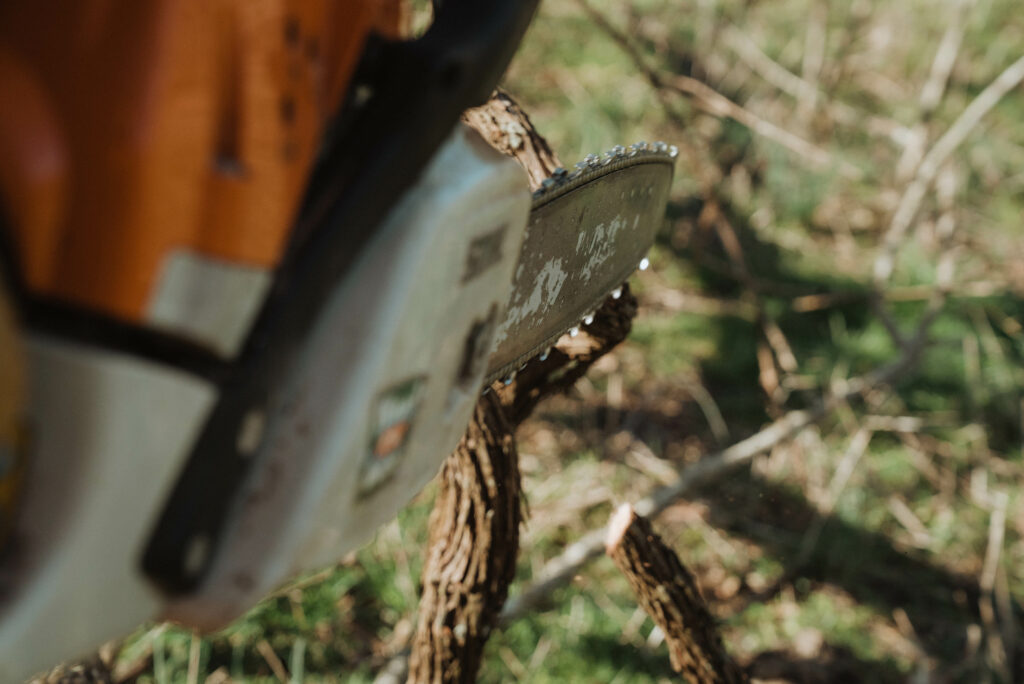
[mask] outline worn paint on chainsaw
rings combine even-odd
[[[649,248],[662,221],[672,174],[672,163],[670,154],[649,153],[631,158],[623,158],[580,173],[536,197],[504,320],[497,333],[488,371],[488,381],[504,377],[576,325],[632,273]]]

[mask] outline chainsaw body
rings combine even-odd
[[[0,681],[14,681],[124,634],[146,619],[171,618],[202,629],[221,627],[297,572],[326,565],[364,542],[429,480],[461,436],[484,384],[504,378],[579,324],[632,270],[650,245],[664,210],[675,152],[662,143],[617,147],[557,175],[531,196],[524,172],[457,119],[491,93],[531,18],[536,2],[445,0],[423,36],[408,37],[402,0],[159,0],[143,3],[15,1],[0,7],[0,92],[11,105],[0,114],[0,535]]]

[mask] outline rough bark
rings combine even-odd
[[[516,426],[526,418],[541,399],[570,387],[597,359],[625,338],[636,310],[636,301],[625,287],[619,299],[609,297],[595,315],[595,321],[575,338],[563,337],[544,363],[534,359],[508,387],[499,382],[477,404],[473,420],[459,445],[443,466],[437,497],[430,521],[430,535],[422,580],[423,588],[417,630],[411,649],[408,681],[412,683],[471,682],[476,678],[486,640],[497,621],[514,574],[522,516],[518,460],[513,437]],[[467,112],[462,118],[498,150],[517,159],[526,171],[533,190],[561,164],[515,101],[505,93],[496,92],[487,104]]]
[[[694,578],[677,556],[654,531],[648,520],[637,515],[629,504],[624,504],[615,514],[609,526],[606,551],[627,578],[641,605],[663,632],[668,647],[673,668],[687,680],[696,684],[734,684],[748,681],[744,673],[726,653],[714,619],[703,600]]]
[[[425,562],[419,620],[412,648],[409,682],[473,682],[485,643],[507,595],[514,572],[521,518],[519,473],[513,435],[496,396],[488,394],[478,403],[473,420],[458,446],[443,465],[438,496],[430,521],[429,553]]]
[[[464,122],[479,132],[487,142],[499,152],[515,158],[526,171],[531,189],[538,189],[544,179],[550,177],[555,169],[560,167],[561,163],[544,138],[539,135],[526,114],[511,96],[498,89],[485,104],[466,111],[462,117]]]

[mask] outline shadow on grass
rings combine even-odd
[[[859,684],[863,682],[894,683],[906,681],[906,676],[897,668],[889,663],[863,660],[859,658],[848,649],[825,644],[823,654],[816,658],[799,658],[782,651],[766,651],[759,653],[747,667],[748,676],[763,680],[779,680],[804,684]]]
[[[782,584],[806,588],[815,584],[839,587],[858,603],[886,616],[903,609],[916,630],[924,653],[964,682],[979,674],[962,668],[968,626],[980,624],[978,579],[945,569],[922,554],[897,548],[889,538],[834,515],[823,518],[798,490],[743,473],[705,495],[711,524],[756,543],[784,567]],[[891,389],[909,414],[945,413],[950,423],[949,434],[969,422],[980,426],[990,450],[1011,452],[1021,441],[1019,369],[1024,365],[1024,342],[1000,326],[1000,318],[1024,319],[1024,301],[1005,292],[982,299],[952,300],[934,323],[931,346],[916,369]],[[793,256],[761,238],[741,217],[726,210],[753,278],[771,285],[760,293],[764,308],[780,326],[800,363],[815,359],[818,384],[825,385],[832,370],[843,366],[853,376],[896,358],[900,354],[872,308],[868,289],[862,285],[795,266]],[[702,343],[710,339],[715,353],[700,358],[696,370],[720,406],[735,439],[752,433],[765,423],[767,400],[759,386],[756,353],[762,334],[759,324],[727,316],[703,317]],[[676,402],[685,415],[662,413],[651,396],[639,396],[634,406],[615,412],[599,401],[590,403],[572,422],[575,430],[592,425],[594,443],[601,443],[609,423],[625,428],[650,445],[678,443],[694,436],[698,407],[679,390]],[[699,292],[718,297],[738,297],[746,287],[740,276],[730,271],[729,260],[715,234],[680,242],[664,235],[661,242],[697,279]],[[832,646],[833,662],[796,662],[775,654],[755,666],[783,668],[799,681],[900,681],[906,677],[893,662],[857,659],[853,654]],[[634,338],[656,364],[656,354],[685,346],[692,325],[668,326],[650,331],[648,339]],[[965,365],[962,339],[988,335],[987,357],[972,377]],[[800,314],[792,306],[793,297],[836,292],[845,294],[829,309]],[[911,333],[926,304],[918,302],[892,306],[893,315],[905,334]],[[670,219],[695,225],[703,208],[701,201],[689,200],[670,206]],[[1024,681],[1024,650],[1016,646],[1014,681]],[[806,532],[814,525],[821,525],[821,535],[811,551],[804,550]],[[794,393],[785,408],[802,408],[802,396]],[[674,339],[656,340],[665,329],[677,332]],[[706,428],[695,429],[704,444],[710,443]],[[653,371],[663,386],[673,380]],[[761,602],[769,598],[762,593],[750,599]],[[1021,621],[1021,607],[1014,605],[1017,621]]]
[[[783,485],[747,474],[740,474],[700,497],[709,504],[709,523],[756,543],[783,565],[785,571],[780,583],[793,584],[798,590],[809,585],[801,579],[840,587],[859,603],[871,606],[884,616],[899,608],[904,610],[921,639],[921,646],[939,661],[957,663],[963,654],[967,626],[978,622],[979,589],[975,578],[964,576],[931,563],[923,555],[896,548],[887,536],[865,530],[834,515],[824,516],[821,535],[811,551],[805,554],[803,546],[807,529],[823,517],[802,495]]]

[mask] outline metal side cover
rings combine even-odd
[[[525,174],[515,161],[496,153],[472,129],[459,125],[414,188],[402,198],[336,291],[298,352],[299,362],[265,414],[248,418],[238,438],[253,448],[254,466],[206,576],[195,592],[171,599],[168,616],[207,628],[226,623],[294,573],[330,563],[369,539],[378,526],[388,521],[433,477],[462,434],[479,395],[495,331],[504,309],[530,208],[530,196]]]
[[[0,604],[0,682],[20,682],[37,671],[53,666],[56,658],[70,658],[96,648],[105,640],[122,636],[158,613],[162,599],[139,569],[139,559],[148,534],[214,398],[213,387],[195,377],[153,363],[87,347],[31,335],[27,343],[31,464],[20,515],[11,542],[16,551],[4,566]]]

